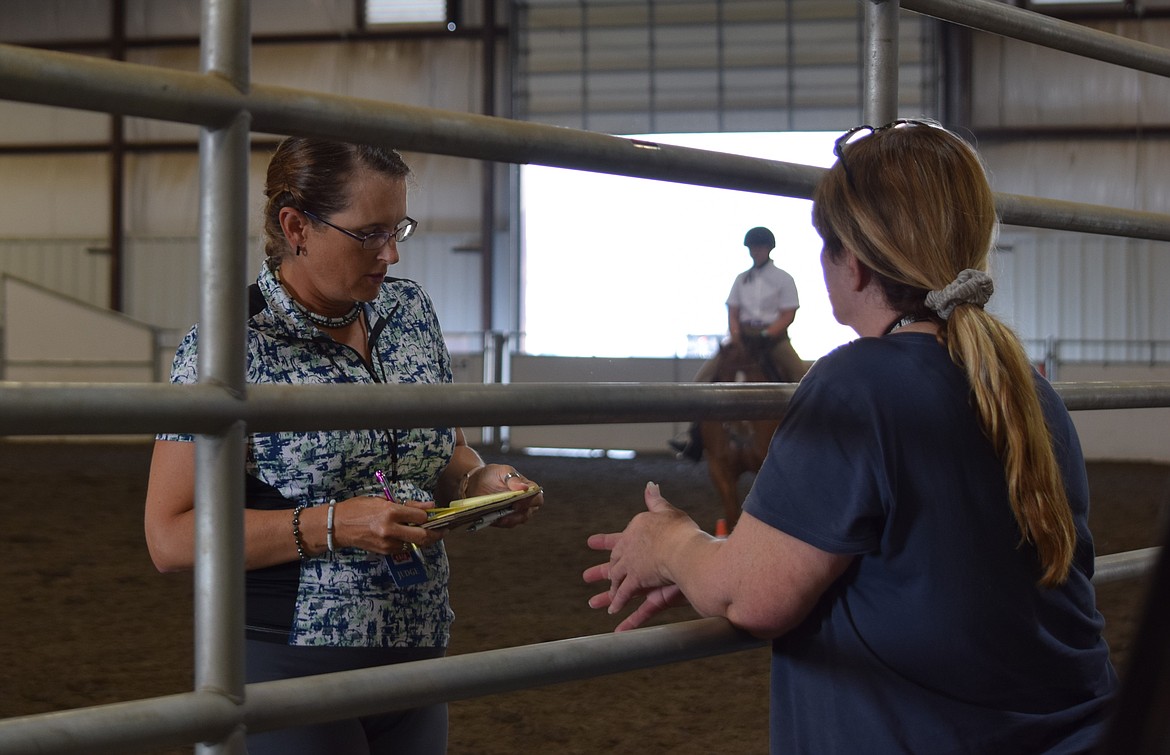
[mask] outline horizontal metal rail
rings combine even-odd
[[[602,634],[369,669],[247,685],[245,702],[241,707],[218,693],[198,692],[0,720],[0,752],[12,755],[79,752],[114,753],[185,745],[195,741],[219,739],[237,725],[254,732],[439,702],[469,699],[753,649],[768,644],[732,627],[725,619],[708,618],[615,634]],[[1093,582],[1097,585],[1144,576],[1152,569],[1162,550],[1156,547],[1097,557]],[[116,729],[107,725],[111,714],[122,721]]]
[[[229,729],[244,724],[251,733],[439,702],[480,697],[763,647],[766,643],[734,628],[724,619],[708,618],[614,634],[603,634],[340,673],[247,685],[245,703],[237,706],[223,696],[210,693],[195,693],[0,720],[0,752],[11,755],[83,752],[93,754],[176,746],[222,738]],[[110,716],[118,714],[119,727],[109,727]]]
[[[1098,556],[1095,560],[1094,575],[1091,581],[1096,585],[1127,580],[1141,577],[1152,571],[1162,551],[1162,547],[1151,547],[1121,553]]]
[[[680,383],[557,383],[466,385],[251,385],[245,397],[209,384],[176,386],[167,384],[64,384],[0,382],[0,435],[37,435],[178,432],[211,434],[223,432],[232,423],[243,420],[249,432],[360,429],[376,427],[479,426],[519,426],[664,422],[703,419],[757,419],[778,417],[796,389],[796,384]],[[1093,382],[1054,384],[1070,410],[1170,407],[1170,382]]]
[[[239,706],[224,695],[211,692],[191,692],[140,700],[4,719],[0,719],[0,749],[5,755],[59,753],[75,753],[111,754],[155,750],[220,739],[237,726],[240,718]]]
[[[215,76],[0,44],[0,99],[129,115],[222,128],[235,113],[248,111],[254,131],[331,137],[387,145],[406,150],[520,164],[536,164],[808,199],[824,172],[824,168],[642,141],[563,127],[257,84],[244,94]],[[1170,215],[999,193],[997,203],[1003,223],[1118,236],[1170,241]]]
[[[1170,49],[1122,37],[1012,6],[995,0],[900,0],[902,8],[956,24],[1080,56],[1162,76],[1170,76]]]
[[[1170,383],[1165,382],[1121,381],[1113,382],[1095,381],[1083,382],[1057,382],[1052,384],[1070,411],[1127,409],[1138,408],[1163,408],[1170,405],[1167,401],[1170,397],[1167,393]]]
[[[1010,225],[1166,241],[1161,229],[1163,222],[1170,216],[1138,210],[1129,210],[1118,208],[1106,208],[1072,201],[1043,198],[997,192],[995,198],[997,212],[1002,223]]]

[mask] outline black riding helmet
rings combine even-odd
[[[767,227],[755,227],[746,232],[743,244],[748,247],[762,245],[768,246],[773,249],[776,244],[774,235]]]

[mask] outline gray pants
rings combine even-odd
[[[251,734],[247,738],[248,755],[405,755],[443,755],[447,749],[448,718],[447,705],[443,703],[431,706]],[[314,675],[443,656],[444,650],[428,648],[407,649],[304,647],[248,639],[246,643],[246,681],[250,683]]]

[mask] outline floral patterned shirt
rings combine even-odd
[[[420,584],[399,588],[391,578],[385,557],[357,549],[344,549],[291,564],[248,572],[248,633],[268,632],[292,645],[387,647],[446,647],[453,618],[448,595],[449,565],[442,542],[423,550],[428,578]],[[254,302],[247,330],[247,382],[294,384],[347,383],[449,383],[452,379],[449,357],[430,298],[417,283],[388,277],[377,299],[363,305],[370,326],[371,364],[366,364],[357,352],[314,327],[295,306],[275,276],[271,264],[265,265],[252,292]],[[259,433],[248,436],[246,472],[274,492],[275,502],[246,501],[247,508],[294,508],[298,503],[313,506],[361,495],[384,496],[374,472],[384,470],[397,500],[433,500],[433,490],[454,449],[455,433],[453,428],[379,428],[364,430]],[[179,345],[172,369],[171,383],[196,383],[198,330],[196,325]],[[275,592],[292,600],[296,580],[291,627],[271,626],[272,611],[254,610]],[[161,434],[161,440],[192,441],[192,435]]]

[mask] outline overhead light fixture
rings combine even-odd
[[[383,28],[393,26],[430,26],[445,25],[448,30],[453,31],[458,27],[458,0],[365,0],[364,24],[366,28]]]

